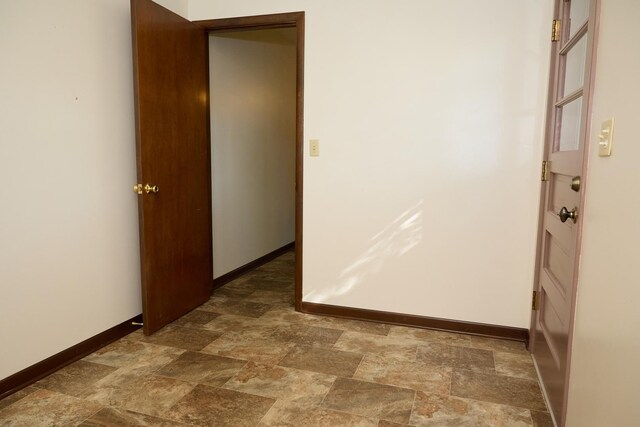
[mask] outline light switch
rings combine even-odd
[[[614,119],[612,118],[603,122],[602,123],[600,132],[598,136],[599,142],[599,156],[611,156],[613,137]]]
[[[318,157],[319,155],[319,140],[317,139],[314,139],[310,140],[310,147],[309,145],[310,156],[314,157]]]

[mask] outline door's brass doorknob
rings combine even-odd
[[[154,193],[158,193],[159,191],[159,187],[156,185],[154,185],[146,184],[144,188],[144,189],[147,194]]]
[[[560,219],[563,223],[567,221],[567,219],[572,219],[573,223],[577,223],[578,211],[578,207],[574,207],[570,212],[566,207],[562,207],[558,215]]]
[[[142,184],[135,184],[133,187],[133,191],[137,194],[142,195],[143,193],[143,188]]]

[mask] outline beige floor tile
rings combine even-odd
[[[305,333],[291,340],[298,345],[305,345],[309,346],[331,348],[343,333],[342,330],[313,326],[309,326]]]
[[[489,374],[484,374],[470,371],[458,370],[454,370],[452,380],[451,394],[460,397],[486,401],[505,405],[521,407],[533,410],[546,411],[546,407],[537,381],[520,378]]]
[[[197,352],[185,352],[178,358],[156,372],[157,375],[169,377],[192,383],[199,383],[214,386],[221,386],[240,371],[247,363],[245,360],[241,360]]]
[[[253,361],[259,363],[272,364],[276,364],[293,348],[294,344],[289,342],[280,340],[270,337],[261,337],[249,334],[228,332],[206,347],[202,351],[207,353],[234,358]]]
[[[362,359],[363,355],[358,353],[347,352],[334,349],[299,345],[294,348],[280,361],[279,365],[289,367],[337,376],[350,377],[355,373]]]
[[[33,386],[29,386],[22,389],[0,400],[0,410],[22,399],[32,393],[39,389]]]
[[[202,426],[254,427],[269,410],[275,401],[275,399],[252,395],[230,390],[198,385],[186,396],[165,412],[164,416],[184,423]]]
[[[79,425],[79,427],[161,427],[186,426],[186,425],[172,420],[168,420],[118,408],[103,408],[97,413]]]
[[[520,354],[528,354],[524,343],[519,341],[474,336],[469,335],[469,340],[470,338],[469,345],[470,347],[482,349],[499,352],[504,352]]]
[[[449,394],[451,380],[452,368],[448,367],[426,365],[421,363],[391,359],[381,356],[373,354],[366,354],[353,377],[355,379],[408,388],[442,394]]]
[[[415,341],[396,337],[380,336],[364,333],[345,331],[333,347],[340,350],[364,354],[365,353],[372,353],[382,355],[382,356],[404,360],[414,361],[418,345]]]
[[[525,409],[443,395],[417,392],[410,423],[416,426],[461,427],[481,427],[485,426],[498,427],[527,427],[532,425],[530,411]]]
[[[145,343],[127,337],[115,342],[84,358],[85,361],[116,367],[124,367],[135,369],[139,372],[153,372],[168,363],[172,361],[186,350]]]
[[[502,375],[525,378],[533,380],[537,380],[537,376],[531,355],[527,353],[527,354],[506,353],[500,352],[494,352],[495,363],[496,367],[496,373]]]
[[[493,352],[486,350],[467,347],[453,346],[445,344],[435,343],[423,343],[418,345],[416,359],[420,362],[437,366],[448,366],[456,368],[488,373],[495,373],[495,365]]]
[[[159,331],[150,336],[141,335],[137,337],[143,342],[186,350],[195,351],[199,351],[222,335],[221,333],[208,330],[189,328],[178,326],[170,325],[163,328]]]
[[[38,387],[65,394],[74,396],[78,396],[92,384],[117,370],[119,368],[80,360],[68,366],[39,381],[35,385]]]
[[[437,343],[460,346],[469,346],[471,342],[470,336],[462,334],[445,332],[433,330],[400,326],[391,326],[388,336],[401,338],[414,339],[419,341],[423,341]]]
[[[140,413],[155,416],[159,416],[168,408],[192,390],[194,384],[170,378],[153,375],[140,375],[123,367],[92,385],[82,396],[86,399],[107,406],[114,406]]]
[[[336,377],[329,375],[278,366],[259,364],[249,362],[244,368],[224,384],[223,388],[234,390],[256,395],[294,402],[301,405],[319,405],[333,384]]]
[[[415,391],[408,389],[344,378],[338,378],[322,403],[322,407],[368,417],[381,419],[405,424],[409,421],[414,400]]]
[[[11,404],[0,411],[0,425],[5,426],[18,427],[49,426],[70,426],[75,425],[90,417],[101,409],[101,404],[77,398],[48,390],[40,389]]]
[[[284,401],[277,401],[257,426],[262,427],[296,427],[303,426],[326,427],[375,427],[378,425],[375,419],[369,418],[316,406],[306,406]]]

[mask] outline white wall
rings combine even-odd
[[[630,427],[640,425],[640,410],[637,405],[640,394],[640,368],[637,361],[640,350],[639,332],[640,318],[640,272],[637,267],[640,256],[640,193],[637,188],[640,177],[640,123],[637,119],[640,115],[640,58],[638,54],[640,5],[636,0],[601,0],[600,31],[590,140],[583,241],[575,323],[568,408],[567,426],[583,427],[602,426]],[[610,158],[598,157],[598,135],[601,122],[611,117],[615,118],[613,152]]]
[[[193,20],[297,11],[306,11],[305,82],[305,150],[309,139],[319,138],[321,156],[304,160],[304,300],[306,301],[528,328],[535,252],[544,107],[548,69],[548,34],[552,1],[466,0],[451,2],[431,0],[372,1],[250,0],[221,1],[189,0],[189,18]]]
[[[223,275],[293,241],[295,218],[295,181],[296,53],[294,29],[275,29],[224,34],[210,37],[210,64],[213,206],[214,278]]]
[[[16,372],[141,313],[137,205],[136,197],[131,189],[136,179],[129,0],[68,0],[52,2],[47,0],[0,1],[0,181],[0,379]]]

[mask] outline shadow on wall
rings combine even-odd
[[[338,278],[337,285],[321,291],[314,291],[309,295],[309,299],[319,303],[325,303],[329,297],[344,295],[348,293],[358,286],[366,283],[368,278],[379,273],[390,259],[401,257],[418,245],[422,241],[423,218],[422,209],[423,201],[420,202],[400,215],[382,230],[370,239],[370,247],[358,257],[346,268],[342,272]]]

